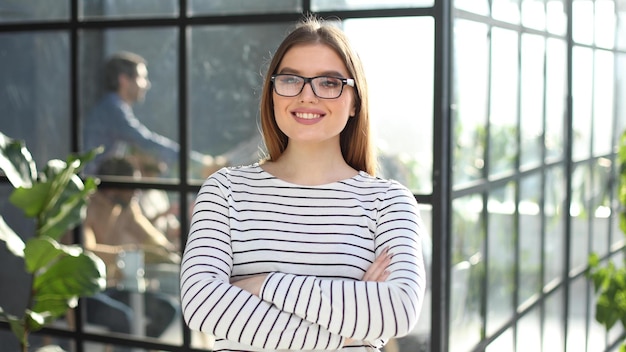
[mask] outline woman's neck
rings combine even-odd
[[[263,165],[264,169],[275,176],[285,181],[297,184],[308,185],[317,185],[335,182],[355,176],[359,172],[347,164],[340,151],[332,151],[330,150],[322,151],[318,149],[294,148],[287,148],[283,154],[275,161],[269,162]]]

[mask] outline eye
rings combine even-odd
[[[341,86],[341,80],[338,79],[333,77],[320,77],[320,86],[324,87],[325,88],[336,88],[340,86]]]
[[[302,80],[300,77],[291,75],[279,75],[280,83],[285,84],[293,85],[294,84],[299,84]]]

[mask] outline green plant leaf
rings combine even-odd
[[[28,188],[22,188],[24,187],[16,188],[9,197],[10,202],[23,211],[27,217],[35,218],[40,214],[46,203],[50,189],[50,184],[46,182],[41,183],[37,183]]]
[[[2,216],[0,216],[0,239],[6,243],[7,249],[17,257],[24,257],[24,251],[25,245],[23,241],[8,225],[4,220]]]
[[[595,317],[598,322],[604,325],[606,330],[610,330],[613,326],[619,319],[619,314],[614,310],[610,301],[608,297],[604,295],[598,297],[596,304],[596,313]]]
[[[35,276],[33,283],[34,302],[32,310],[44,317],[43,325],[63,315],[68,309],[76,306],[79,297],[92,295],[103,290],[106,285],[106,270],[104,262],[91,252],[83,252],[79,246],[61,246],[64,251],[73,254],[63,256],[48,267],[41,275]],[[37,327],[36,322],[33,328]]]
[[[87,197],[97,189],[97,180],[89,177],[84,183],[76,174],[83,166],[97,154],[101,152],[103,148],[97,148],[81,155],[68,157],[67,162],[56,159],[48,161],[42,177],[50,187],[47,197],[43,203],[39,216],[39,221],[42,226],[37,230],[39,235],[45,235],[58,240],[68,230],[79,224],[84,219]]]
[[[83,252],[81,248],[77,246],[63,246],[64,251],[71,254],[65,255],[53,263],[40,275],[36,275],[33,284],[33,290],[35,297],[35,301],[43,301],[53,299],[75,299],[79,296],[89,296],[101,291],[106,287],[106,274],[105,265],[102,260],[90,252]],[[81,252],[77,255],[76,256],[76,252]]]
[[[24,324],[22,319],[7,313],[0,307],[0,314],[4,319],[8,321],[11,329],[13,333],[18,339],[20,343],[25,346],[28,346],[27,338],[26,337]]]
[[[11,183],[15,188],[21,187],[30,188],[37,177],[37,172],[36,165],[30,153],[25,146],[24,142],[12,139],[0,132],[0,168],[5,174]]]
[[[82,181],[77,182],[70,184],[74,177],[78,178],[75,173],[80,163],[78,160],[71,163],[67,163],[58,159],[54,159],[48,161],[44,170],[44,176],[45,183],[49,184],[49,190],[40,213],[40,217],[39,221],[43,224],[47,212],[51,211],[59,199],[67,189],[70,191],[75,192],[82,187]]]
[[[7,315],[0,308],[0,312],[9,322],[12,330],[23,346],[28,346],[28,332],[40,330],[44,325],[65,314],[68,308],[75,307],[79,297],[92,295],[103,290],[106,285],[106,269],[102,260],[90,252],[84,252],[80,246],[64,246],[56,241],[69,230],[83,220],[88,196],[96,190],[98,180],[89,177],[83,182],[77,174],[87,162],[103,151],[103,147],[97,148],[78,156],[70,155],[66,162],[56,159],[49,161],[41,174],[37,173],[36,166],[24,143],[13,140],[0,133],[0,167],[15,188],[9,198],[10,202],[23,211],[26,216],[35,218],[37,232],[35,237],[24,243],[0,217],[0,239],[5,241],[10,252],[24,258],[26,270],[34,275],[31,289],[32,297],[23,317],[19,318]]]
[[[33,260],[34,266],[40,267],[41,271],[35,274],[35,278],[33,282],[33,299],[34,303],[32,307],[34,320],[27,320],[28,329],[35,331],[59,317],[65,314],[68,308],[76,307],[79,296],[89,296],[104,289],[106,284],[106,272],[105,265],[102,260],[90,252],[84,252],[81,247],[74,245],[67,246],[59,244],[47,237],[30,240],[27,246],[31,250],[27,252],[27,256],[39,258],[38,260]]]
[[[28,309],[25,312],[25,325],[29,332],[34,332],[39,330],[46,324],[51,321],[57,317],[53,317],[48,314],[41,314]]]
[[[44,213],[41,216],[43,226],[37,230],[38,235],[43,235],[48,236],[58,241],[68,230],[73,228],[79,224],[84,220],[86,209],[88,196],[93,193],[97,188],[96,180],[92,178],[88,178],[83,185],[81,180],[75,176],[62,193],[55,204]]]
[[[66,253],[56,241],[46,236],[30,238],[26,243],[26,246],[24,251],[25,257],[26,270],[30,273],[35,273],[48,265],[55,260]]]
[[[32,307],[33,315],[39,318],[38,320],[27,320],[28,328],[32,331],[37,331],[47,324],[52,322],[62,316],[67,312],[68,308],[72,308],[76,307],[78,301],[77,297],[66,298],[57,296],[47,296],[45,297],[39,297]]]

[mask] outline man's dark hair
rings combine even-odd
[[[137,73],[137,65],[142,64],[140,63],[146,64],[146,60],[139,55],[129,52],[120,52],[111,56],[107,61],[105,65],[105,86],[108,91],[117,91],[119,87],[118,78],[120,74],[124,74],[131,78],[135,77]]]
[[[134,176],[137,171],[133,164],[125,158],[117,157],[112,157],[103,161],[98,167],[97,174],[101,175],[118,176]]]

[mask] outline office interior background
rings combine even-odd
[[[190,207],[203,178],[189,167],[190,150],[221,157],[232,165],[254,162],[262,153],[258,119],[258,105],[264,69],[278,43],[304,12],[336,20],[350,37],[363,59],[371,91],[371,111],[381,162],[380,176],[398,179],[414,192],[432,237],[423,239],[429,283],[420,321],[411,335],[389,342],[386,352],[553,351],[583,352],[616,351],[625,333],[619,325],[608,332],[594,319],[596,294],[586,275],[588,255],[596,252],[604,263],[622,264],[624,235],[619,228],[617,189],[619,169],[615,155],[626,120],[626,0],[47,0],[0,0],[0,131],[10,137],[24,140],[38,164],[81,151],[81,122],[102,94],[102,64],[108,56],[123,49],[146,57],[151,87],[144,101],[134,107],[136,116],[150,129],[181,143],[180,162],[156,176],[122,180],[102,177],[100,187],[158,191],[167,195],[180,225],[179,245],[184,247]],[[81,303],[68,316],[31,337],[33,348],[53,342],[71,351],[109,351],[112,345],[132,347],[138,351],[198,351],[210,349],[211,338],[188,330],[178,316],[160,338],[146,338],[140,329],[130,334],[116,334],[85,322]],[[24,308],[28,279],[19,269],[24,264],[0,248],[0,307],[17,314]],[[12,188],[5,176],[0,177],[0,214],[11,227],[27,238],[33,227],[7,201]],[[146,270],[149,287],[177,297],[177,270]],[[19,350],[6,322],[0,321],[0,345],[3,351]]]

